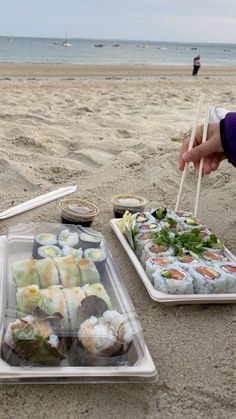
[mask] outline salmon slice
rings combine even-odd
[[[202,275],[203,276],[209,279],[214,279],[218,277],[219,277],[219,273],[217,272],[213,269],[209,267],[204,266],[200,266],[196,268],[196,271]]]

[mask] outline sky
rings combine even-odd
[[[236,43],[236,0],[199,0],[195,1],[189,0],[0,0],[0,35],[7,36],[55,37],[64,38],[66,30],[69,38],[116,39],[166,41],[197,42]]]

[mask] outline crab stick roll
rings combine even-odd
[[[172,257],[151,257],[153,258],[149,258],[146,262],[146,267],[145,269],[148,276],[152,283],[153,283],[153,275],[156,271],[160,269],[160,267],[164,267],[173,263],[174,262],[174,258]]]
[[[203,264],[197,264],[196,266],[189,268],[189,272],[193,279],[194,288],[196,294],[216,294],[223,293],[227,292],[227,276],[220,267],[212,266],[211,267]]]
[[[154,286],[155,289],[163,293],[176,295],[177,294],[194,294],[193,284],[193,280],[189,274],[189,273],[178,267],[172,264],[173,265],[169,265],[162,267],[153,274]]]
[[[158,245],[151,242],[144,246],[141,257],[141,261],[145,266],[147,259],[154,257],[163,257],[172,256],[174,253],[174,249],[168,247],[164,245]]]

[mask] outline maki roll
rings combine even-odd
[[[46,259],[36,260],[35,263],[36,270],[38,274],[40,286],[40,288],[46,288],[52,285],[60,285],[59,274],[58,276],[58,271],[53,260],[49,258],[44,258]]]
[[[65,342],[62,337],[61,328],[61,316],[58,312],[49,316],[41,310],[37,309],[34,314],[22,317],[9,324],[2,343],[2,357],[10,366],[27,366],[36,365],[59,366],[61,362],[65,357]]]
[[[94,284],[100,282],[100,275],[94,263],[91,259],[82,259],[75,262],[78,268],[81,280],[81,284]]]
[[[163,267],[170,264],[174,262],[174,258],[170,257],[151,257],[153,258],[149,258],[146,262],[146,267],[145,269],[148,276],[152,283],[153,283],[153,275],[157,269],[158,270],[161,267]]]
[[[102,238],[93,234],[83,233],[81,233],[79,237],[79,241],[80,245],[82,248],[84,250],[88,248],[95,247],[100,247],[101,242]]]
[[[82,281],[82,277],[78,268],[77,269],[77,264],[75,260],[72,259],[74,258],[68,257],[62,257],[60,258],[55,258],[54,261],[56,266],[59,273],[60,283],[65,287],[69,287],[80,286],[83,284]]]
[[[154,288],[159,291],[168,294],[175,294],[173,295],[182,294],[194,294],[193,284],[193,280],[189,274],[189,273],[178,267],[173,264],[165,267],[161,267],[153,273]]]
[[[150,232],[146,232],[148,233],[138,233],[134,238],[134,244],[135,252],[138,258],[140,258],[145,245],[151,242],[152,240],[152,233]]]
[[[83,255],[83,251],[82,248],[77,249],[69,247],[68,245],[67,245],[62,248],[62,255],[65,256],[71,257],[73,260],[77,260],[82,259]]]
[[[214,294],[223,293],[227,292],[227,276],[221,268],[217,266],[209,266],[198,263],[196,266],[189,268],[189,272],[193,279],[194,289],[196,294]]]
[[[95,296],[103,300],[106,304],[108,309],[110,309],[112,308],[112,304],[109,296],[106,290],[103,285],[99,283],[100,284],[86,284],[82,289],[85,293],[86,296]]]
[[[57,245],[57,238],[55,234],[47,233],[41,233],[37,235],[36,235],[34,239],[33,252],[32,257],[35,259],[37,259],[38,255],[38,248],[42,246],[52,246]]]
[[[226,260],[226,258],[222,255],[215,252],[208,251],[204,251],[201,256],[205,264],[206,264],[211,266],[218,262],[220,262],[224,260]]]
[[[107,255],[104,249],[100,248],[87,248],[84,252],[84,256],[87,260],[87,258],[92,259],[101,275],[104,272]]]
[[[70,230],[69,229],[65,229],[60,232],[58,238],[58,243],[61,248],[68,246],[72,248],[78,248],[79,240],[79,236],[77,232],[70,232]]]
[[[70,358],[73,365],[96,366],[114,366],[125,365],[128,361],[127,354],[132,344],[133,334],[127,316],[116,311],[112,310],[107,310],[100,316],[92,315],[80,325],[77,337],[72,345]]]
[[[172,248],[168,248],[168,246],[164,245],[159,245],[152,242],[151,243],[147,243],[144,247],[141,258],[141,262],[145,265],[147,259],[154,257],[164,257],[171,256],[174,254],[174,250]]]
[[[12,266],[12,271],[13,279],[15,283],[16,287],[24,287],[30,285],[35,284],[39,286],[39,277],[36,269],[35,262],[35,261],[31,259],[15,262]]]
[[[183,269],[188,271],[190,269],[188,268],[195,265],[195,264],[199,262],[196,258],[186,254],[186,255],[181,256],[176,258],[175,263],[175,265],[181,267]]]
[[[226,261],[222,263],[219,263],[219,267],[222,269],[226,276],[227,280],[227,292],[230,293],[236,293],[236,263],[234,262]]]
[[[59,257],[62,256],[62,252],[60,248],[58,246],[52,245],[46,245],[44,246],[39,247],[38,246],[36,259],[51,258]]]
[[[143,224],[142,224],[139,226],[135,225],[135,226],[139,232],[139,233],[152,232],[156,232],[160,230],[158,223],[154,222],[147,222]]]

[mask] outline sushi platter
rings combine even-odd
[[[129,382],[152,382],[157,380],[157,371],[144,340],[141,326],[133,305],[118,272],[103,236],[94,230],[73,225],[40,223],[17,224],[10,228],[6,236],[0,236],[1,281],[0,286],[0,344],[1,348],[0,363],[0,383],[66,383]]]
[[[174,211],[164,208],[157,208],[153,210],[132,214],[127,211],[122,218],[111,219],[110,224],[116,235],[130,259],[150,296],[154,300],[168,305],[189,304],[225,303],[236,302],[236,258],[218,239],[215,235],[206,228],[203,223],[190,213],[181,211]]]

